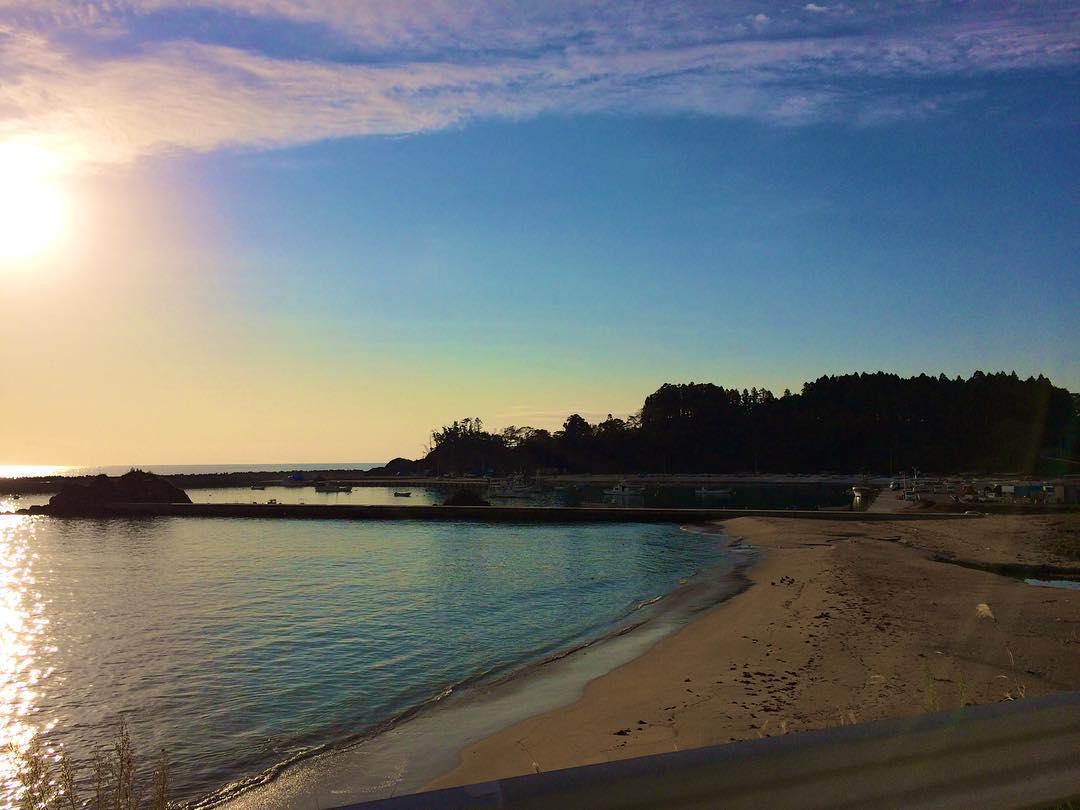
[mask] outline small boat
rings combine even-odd
[[[269,505],[277,505],[278,503],[277,499],[272,498],[267,501],[268,506]]]
[[[699,497],[729,497],[734,494],[734,490],[730,488],[713,488],[701,487],[695,490],[695,494]]]
[[[330,482],[316,484],[314,488],[316,492],[323,493],[330,493],[351,492],[353,488],[349,485]]]
[[[394,497],[411,497],[411,491],[394,491],[393,493]]]
[[[644,489],[632,486],[625,481],[623,481],[610,489],[604,490],[603,494],[613,497],[640,497],[644,495]]]
[[[523,477],[516,477],[509,482],[498,485],[489,484],[489,489],[487,493],[487,497],[492,498],[526,498],[540,492],[540,488],[534,484],[530,485]]]
[[[249,488],[252,490],[265,490],[266,487],[263,485],[253,485]]]

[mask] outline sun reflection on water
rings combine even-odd
[[[36,557],[33,551],[34,522],[29,518],[20,516],[0,516],[0,805],[6,808],[17,805],[20,791],[17,766],[20,754],[26,751],[32,738],[39,730],[32,721],[37,697],[36,689],[43,678],[49,674],[40,658],[39,648],[48,624],[42,596],[35,588],[33,568]]]

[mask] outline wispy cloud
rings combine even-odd
[[[869,15],[848,10],[840,27],[827,5],[715,3],[506,3],[436,0],[407,4],[369,0],[225,0],[212,4],[181,0],[0,0],[0,139],[35,138],[87,162],[120,162],[168,149],[212,150],[228,146],[273,147],[336,137],[427,132],[486,118],[521,119],[549,112],[689,113],[758,119],[788,126],[831,119],[869,125],[908,116],[927,116],[974,96],[934,91],[934,80],[1039,68],[1074,69],[1080,59],[1080,12],[1066,4],[1014,4],[992,13],[932,2],[896,5]]]

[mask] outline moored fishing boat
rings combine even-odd
[[[325,482],[314,485],[315,491],[321,493],[332,493],[351,492],[353,488],[349,485],[331,482]]]

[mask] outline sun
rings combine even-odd
[[[65,216],[63,197],[55,178],[55,162],[47,152],[32,146],[20,144],[2,144],[0,148],[0,266],[14,265],[37,258],[54,244],[61,232]]]

